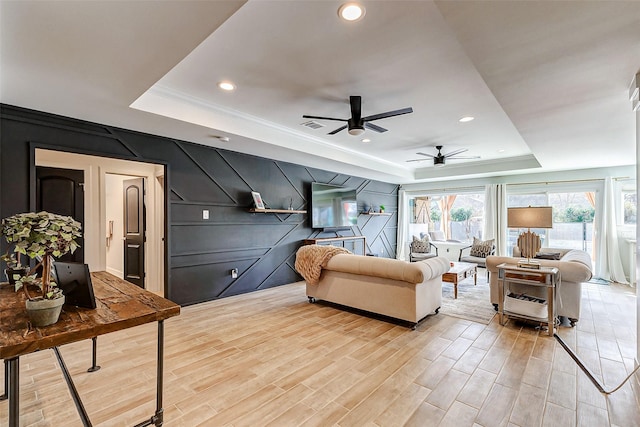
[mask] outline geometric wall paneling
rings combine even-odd
[[[218,298],[236,279],[232,279],[227,263],[211,263],[207,264],[176,268],[172,269],[173,294],[171,298],[184,305],[207,301]],[[249,270],[252,265],[257,262],[257,258],[252,260],[240,260],[234,261],[234,266],[241,271]]]
[[[166,164],[168,173],[168,259],[169,279],[167,283],[167,298],[181,304],[190,304],[275,286],[302,280],[294,268],[295,254],[304,239],[316,237],[335,237],[339,234],[310,228],[310,214],[253,214],[246,211],[252,204],[251,191],[258,191],[271,207],[278,208],[311,209],[308,200],[311,183],[315,181],[356,188],[360,212],[364,202],[371,206],[385,205],[388,216],[359,215],[358,225],[338,233],[344,236],[366,236],[369,253],[395,258],[398,185],[303,166],[157,136],[0,104],[1,147],[0,172],[2,187],[0,194],[0,215],[4,217],[29,209],[29,143],[34,142],[67,150],[109,157]],[[239,268],[239,278],[233,279],[229,273],[232,268]],[[209,219],[203,220],[202,210],[209,210]]]

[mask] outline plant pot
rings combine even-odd
[[[18,274],[22,276],[27,275],[29,271],[29,268],[20,268],[16,269],[5,269],[4,271],[8,281],[10,285],[15,285],[15,280],[13,276],[16,274]]]
[[[58,321],[65,299],[64,295],[63,295],[55,299],[44,299],[40,298],[26,301],[26,307],[27,313],[32,325],[36,327],[41,327],[50,325],[55,323]]]

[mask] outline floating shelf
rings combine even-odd
[[[251,208],[250,207],[249,212],[254,213],[268,213],[289,214],[304,214],[308,212],[305,210],[300,210],[278,209],[263,209]]]
[[[393,214],[389,213],[371,212],[362,212],[363,215],[371,215],[386,216],[390,216]]]

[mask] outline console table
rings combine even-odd
[[[505,325],[504,321],[505,317],[515,317],[548,324],[548,334],[553,337],[555,322],[555,295],[556,289],[560,284],[560,273],[557,267],[541,267],[537,269],[522,268],[515,265],[503,263],[497,265],[498,271],[499,299],[498,310],[500,318],[500,324]],[[530,303],[532,307],[539,303],[517,300],[522,304],[509,310],[505,309],[505,295],[509,290],[510,284],[520,284],[529,287],[542,287],[546,288],[546,311],[545,315],[532,315],[528,309],[527,303]]]
[[[354,253],[356,253],[355,246],[355,241],[360,241],[362,245],[362,255],[366,255],[366,236],[346,236],[344,237],[313,238],[305,239],[304,242],[305,245],[313,244],[324,245],[330,245],[344,247],[351,250]],[[346,246],[351,246],[350,248]]]
[[[156,410],[153,416],[137,426],[163,425],[162,395],[163,383],[164,320],[180,314],[180,306],[170,301],[105,272],[95,272],[91,274],[97,309],[89,309],[65,306],[57,324],[39,328],[31,328],[24,305],[24,296],[22,292],[14,292],[14,288],[6,283],[0,284],[0,358],[5,360],[8,379],[9,419],[8,427],[19,427],[19,360],[21,356],[41,350],[53,349],[57,357],[84,426],[91,425],[74,385],[58,350],[58,346],[137,326],[152,322],[158,322],[158,328]]]

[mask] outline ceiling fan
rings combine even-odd
[[[445,165],[446,159],[454,160],[469,159],[479,159],[481,156],[460,156],[458,155],[465,152],[469,149],[462,148],[451,152],[446,154],[442,154],[441,151],[443,147],[442,145],[434,146],[439,152],[435,155],[421,152],[415,153],[423,156],[433,158],[434,166],[441,167]],[[419,162],[427,159],[410,159],[412,160],[407,160],[407,162]]]
[[[388,130],[369,122],[376,120],[410,113],[414,112],[411,107],[401,109],[377,114],[364,117],[361,116],[361,96],[350,96],[351,118],[347,119],[307,115],[303,115],[303,118],[326,120],[342,121],[347,122],[347,124],[328,133],[329,135],[333,135],[347,128],[348,128],[348,133],[355,136],[360,135],[365,131],[365,128],[381,133]]]

